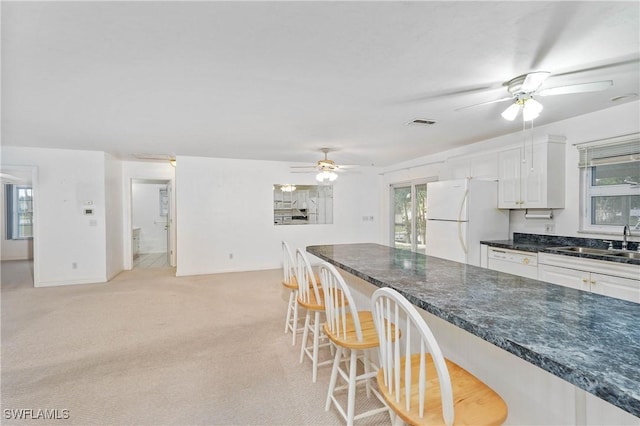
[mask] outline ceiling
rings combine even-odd
[[[508,96],[502,83],[521,74],[537,70],[551,71],[542,88],[612,79],[614,86],[602,92],[540,98],[545,108],[535,122],[537,126],[636,100],[637,96],[612,102],[613,97],[640,92],[640,2],[448,2],[170,2],[166,1],[112,2],[2,2],[2,141],[3,145],[102,150],[124,159],[138,153],[256,159],[312,163],[321,158],[320,147],[331,147],[330,157],[341,163],[385,166],[520,130],[522,121],[508,122],[499,116],[509,102],[456,110],[461,107]],[[430,126],[406,125],[414,119],[431,119],[438,122]]]

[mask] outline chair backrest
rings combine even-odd
[[[288,244],[283,239],[282,243],[283,269],[283,284],[292,284],[296,274],[296,263],[290,248]]]
[[[418,412],[420,417],[424,417],[427,375],[426,370],[426,357],[430,352],[439,380],[443,419],[447,425],[453,424],[454,414],[452,388],[448,370],[442,353],[431,331],[423,318],[412,304],[403,296],[395,290],[385,287],[375,291],[372,296],[373,313],[374,321],[379,338],[380,366],[383,371],[385,390],[399,405],[404,399],[404,408],[408,412],[416,408],[411,406],[412,400],[417,400],[419,405]],[[411,347],[412,339],[419,341],[419,353],[420,359],[418,376],[412,369],[411,357],[413,353]],[[403,397],[411,394],[412,377],[418,377],[417,389],[418,393],[417,398]],[[401,340],[399,333],[401,327],[405,330]],[[401,389],[401,379],[403,379],[405,389]],[[391,323],[397,325],[392,332]]]
[[[321,301],[320,291],[308,258],[304,252],[299,248],[296,252],[296,276],[298,283],[298,296],[300,300],[309,303],[311,300],[312,291],[317,302]]]
[[[320,279],[324,296],[326,320],[332,334],[340,338],[346,339],[349,328],[347,326],[347,314],[350,312],[358,341],[363,341],[362,330],[357,309],[349,289],[346,283],[334,266],[324,261],[320,267]]]

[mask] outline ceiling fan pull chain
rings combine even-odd
[[[531,120],[531,170],[533,173],[534,169],[534,151],[533,153],[534,147],[534,120]]]
[[[522,142],[522,151],[521,160],[522,164],[526,164],[526,122],[523,114],[522,125],[523,125],[522,132],[523,137]]]

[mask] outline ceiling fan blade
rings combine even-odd
[[[503,101],[513,100],[513,97],[509,96],[511,97],[507,97],[499,99],[471,105],[466,106],[455,109],[455,111],[458,111],[463,110],[469,108],[486,105],[496,103],[505,102]]]
[[[630,65],[637,65],[640,61],[640,57],[636,55],[630,58],[622,58],[615,62],[607,63],[583,68],[564,72],[554,73],[554,77],[564,76],[593,71],[596,71]]]
[[[605,80],[607,81],[602,81],[579,84],[563,86],[552,88],[545,89],[537,93],[538,95],[543,96],[549,96],[567,94],[590,92],[600,91],[604,90],[613,85],[613,80]]]
[[[541,71],[537,71],[539,72],[534,72],[527,74],[523,83],[522,84],[520,91],[527,93],[536,91],[549,76],[551,72]]]

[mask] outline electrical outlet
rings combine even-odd
[[[545,232],[549,234],[555,234],[555,224],[551,223],[547,224],[545,224]]]
[[[77,263],[75,262],[74,261],[71,265],[72,269],[77,269]]]

